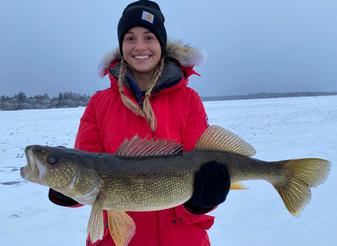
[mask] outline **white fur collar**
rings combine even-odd
[[[206,58],[206,53],[203,51],[186,44],[184,44],[180,41],[168,41],[167,46],[167,56],[173,58],[180,62],[182,66],[188,67],[202,64]],[[105,73],[105,69],[116,59],[121,59],[121,55],[118,47],[112,51],[106,54],[101,61],[98,72],[100,77],[103,77]]]

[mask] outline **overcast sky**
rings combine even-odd
[[[195,69],[203,75],[192,79],[190,85],[198,91],[202,96],[244,94],[262,92],[323,91],[337,91],[337,0],[214,0],[210,1],[188,0],[163,0],[158,1],[166,18],[166,28],[170,39],[183,41],[206,51],[207,61]],[[56,95],[60,92],[68,91],[91,94],[95,91],[109,86],[108,78],[100,79],[97,75],[97,68],[101,58],[104,54],[118,46],[116,30],[118,20],[124,8],[130,1],[102,0],[31,0],[27,1],[17,0],[0,0],[0,95],[13,95],[22,90],[28,96],[45,93]]]

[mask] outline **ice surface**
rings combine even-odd
[[[312,199],[299,218],[289,215],[277,193],[270,184],[260,181],[252,181],[244,183],[251,189],[244,191],[232,191],[225,202],[210,214],[217,216],[215,224],[208,233],[214,246],[226,245],[235,246],[247,245],[272,246],[296,245],[315,246],[319,245],[328,246],[336,245],[337,237],[337,176],[335,164],[337,160],[337,96],[327,96],[325,97],[311,97],[205,102],[210,124],[219,125],[232,131],[253,145],[257,151],[256,158],[267,160],[274,160],[309,157],[323,158],[331,161],[332,169],[327,181],[312,192]],[[32,144],[73,146],[76,132],[83,108],[73,108],[71,109],[52,109],[46,110],[0,111],[0,195],[1,199],[0,220],[0,231],[1,245],[64,246],[85,245],[86,227],[90,211],[90,206],[74,209],[58,207],[47,200],[48,188],[24,181],[19,174],[19,168],[27,163],[23,152],[26,145]]]

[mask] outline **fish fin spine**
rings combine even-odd
[[[288,174],[287,181],[282,184],[275,184],[274,187],[278,192],[282,199],[286,207],[291,214],[298,217],[300,213],[305,206],[311,199],[311,188],[317,186],[325,181],[329,173],[330,169],[330,162],[322,159],[314,158],[306,158],[308,159],[303,159],[283,161],[282,163]]]
[[[125,139],[118,149],[115,154],[116,156],[125,157],[149,156],[164,155],[169,155],[176,154],[182,152],[183,148],[182,144],[178,144],[172,140],[154,139],[143,139],[138,136],[134,136],[133,138],[129,139]]]

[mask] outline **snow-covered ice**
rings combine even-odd
[[[211,213],[216,216],[216,221],[209,233],[213,246],[226,245],[236,246],[247,245],[265,245],[282,246],[286,245],[327,246],[335,245],[337,240],[337,174],[336,166],[337,158],[337,96],[326,96],[324,97],[314,97],[221,101],[205,102],[210,124],[219,125],[232,131],[252,144],[257,150],[256,158],[267,160],[276,160],[309,157],[319,157],[331,161],[332,169],[327,181],[312,192],[312,199],[299,217],[292,217],[285,208],[278,194],[270,184],[262,181],[250,181],[245,183],[250,189],[243,191],[231,191],[226,201]],[[1,199],[0,220],[0,245],[51,245],[61,245],[65,246],[85,245],[86,227],[91,207],[73,208],[63,208],[50,203],[47,197],[48,188],[25,181],[20,177],[19,168],[27,163],[23,151],[26,145],[32,144],[73,146],[80,117],[84,108],[62,109],[10,111],[0,111],[0,195]]]

